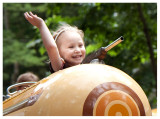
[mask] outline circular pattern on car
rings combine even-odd
[[[99,85],[92,90],[89,94],[85,101],[83,108],[83,115],[86,116],[144,116],[146,115],[145,112],[142,102],[136,93],[129,87],[121,83],[117,82],[108,82]]]

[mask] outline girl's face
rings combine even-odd
[[[81,64],[81,63],[85,57],[85,48],[83,40],[79,34],[75,31],[66,31],[60,35],[57,41],[57,45],[59,50],[60,56],[64,59],[68,66],[72,66],[76,65]]]

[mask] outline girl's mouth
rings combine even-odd
[[[76,56],[72,56],[72,58],[77,59],[81,59],[82,55],[74,55]]]

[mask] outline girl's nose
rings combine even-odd
[[[81,52],[80,51],[80,48],[76,48],[74,52],[77,53]]]

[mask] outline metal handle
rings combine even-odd
[[[11,93],[10,90],[19,86],[28,85],[36,83],[37,82],[20,82],[22,83],[17,83],[12,85],[7,88],[7,95],[12,95],[16,93],[18,91],[15,91]]]

